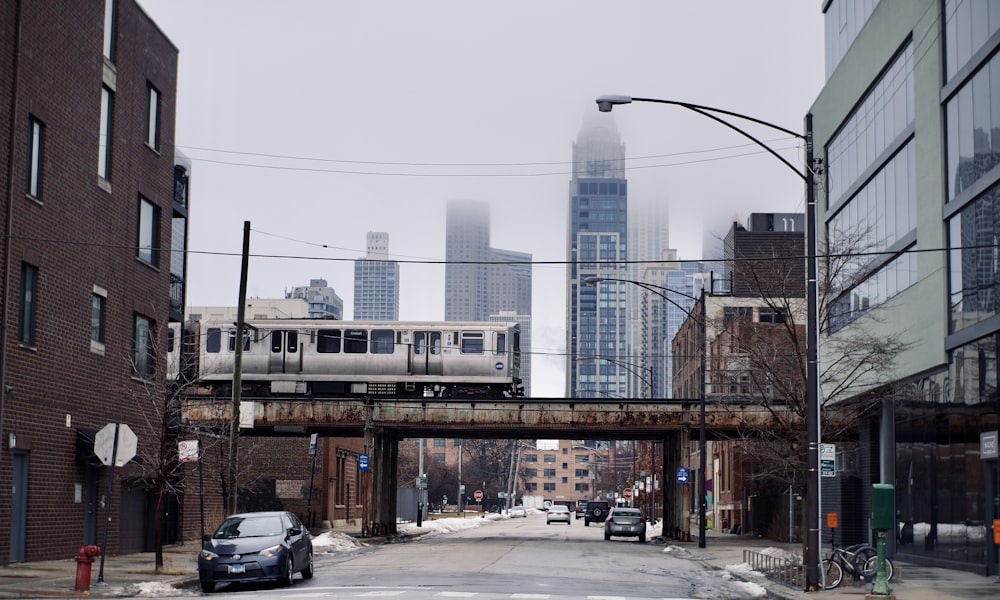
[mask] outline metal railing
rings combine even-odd
[[[766,555],[756,551],[743,549],[743,561],[749,565],[752,570],[761,573],[770,580],[797,589],[804,589],[805,570],[801,560],[793,560]]]

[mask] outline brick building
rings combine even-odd
[[[133,0],[27,2],[19,0],[0,4],[0,184],[5,196],[1,219],[3,316],[0,320],[0,494],[0,564],[73,556],[81,545],[97,543],[111,554],[150,549],[154,501],[147,484],[165,422],[162,359],[166,353],[166,325],[181,316],[184,300],[185,252],[170,253],[173,240],[186,240],[187,171],[175,158],[174,140],[177,50]],[[94,433],[115,422],[127,426],[136,436],[137,459],[114,469],[114,479],[94,454]]]

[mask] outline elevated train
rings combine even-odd
[[[245,321],[241,363],[242,390],[254,396],[297,395],[340,397],[376,396],[381,397],[507,398],[524,395],[520,375],[520,331],[518,323],[347,321],[320,319],[271,319]],[[235,322],[207,320],[187,323],[182,334],[179,325],[172,326],[168,350],[168,378],[182,377],[220,394],[231,393],[237,342],[237,328]]]

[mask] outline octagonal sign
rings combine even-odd
[[[137,447],[137,437],[127,424],[108,423],[95,435],[94,448],[95,454],[105,466],[111,466],[114,459],[114,466],[122,467],[136,455]],[[116,428],[117,430],[117,449],[115,446]],[[114,452],[114,458],[111,457]]]

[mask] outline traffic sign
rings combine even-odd
[[[475,500],[480,501],[483,499],[483,491],[478,489],[474,491],[474,496]]]
[[[822,477],[835,477],[836,473],[835,462],[836,452],[834,444],[820,444],[820,472]]]
[[[108,423],[95,435],[94,452],[104,465],[109,466],[114,462],[114,466],[122,467],[136,455],[137,447],[137,437],[127,424]]]
[[[688,468],[684,467],[678,467],[676,473],[676,481],[679,483],[688,483],[689,479],[689,472]]]
[[[358,465],[357,467],[359,471],[367,471],[369,468],[369,454],[358,454]]]
[[[627,500],[631,499],[632,495],[632,488],[627,488],[623,489],[622,494],[623,498]]]
[[[182,440],[178,441],[178,454],[179,462],[195,462],[199,460],[199,450],[198,439],[194,440]]]

